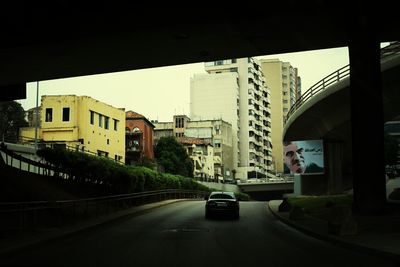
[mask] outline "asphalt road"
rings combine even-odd
[[[107,224],[70,236],[1,256],[0,261],[0,266],[140,266],[160,266],[164,267],[173,266],[197,267],[214,266],[222,267],[239,266],[319,266],[398,266],[384,259],[339,247],[313,238],[296,231],[273,217],[266,206],[266,202],[241,202],[240,219],[218,218],[208,220],[204,218],[204,201],[182,201],[155,209],[149,212]]]

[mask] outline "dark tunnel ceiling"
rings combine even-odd
[[[347,2],[327,1],[287,1],[262,8],[257,7],[255,3],[243,6],[235,11],[193,3],[193,7],[187,9],[158,6],[156,10],[152,7],[124,5],[117,1],[99,1],[92,4],[70,1],[56,1],[51,4],[39,4],[32,2],[12,4],[0,18],[0,30],[2,34],[0,45],[0,87],[34,81],[120,71],[233,58],[312,50],[347,46],[352,34],[351,27],[372,20],[371,32],[376,31],[380,41],[390,41],[399,39],[399,22],[394,15],[387,15],[383,21],[377,16],[387,3],[382,1],[373,9],[365,11],[348,7]]]

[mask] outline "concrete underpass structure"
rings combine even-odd
[[[347,128],[338,121],[331,125],[326,122],[335,119],[336,108],[322,115],[331,119],[322,119],[319,126],[325,134],[331,133],[331,157],[340,159],[340,155],[347,156],[344,150],[351,145],[355,212],[372,212],[382,210],[386,201],[383,156],[383,117],[384,113],[383,106],[388,107],[387,99],[382,97],[381,88],[388,85],[381,84],[380,60],[380,43],[400,40],[400,23],[396,9],[387,0],[375,1],[371,0],[353,6],[344,1],[294,1],[271,4],[266,12],[257,13],[253,3],[241,4],[241,16],[235,16],[222,7],[212,6],[212,12],[220,16],[204,16],[210,13],[210,6],[200,4],[195,7],[169,9],[157,8],[144,4],[140,9],[141,17],[133,12],[137,7],[115,1],[102,1],[94,3],[63,1],[54,6],[35,2],[11,4],[4,8],[4,15],[0,17],[2,37],[0,45],[0,101],[25,98],[26,83],[61,78],[181,64],[312,50],[347,46],[349,50],[351,76],[350,81],[351,144],[345,143],[339,138],[335,139],[331,126]],[[353,155],[369,155],[372,150],[378,155],[366,170],[364,157],[357,158]],[[331,177],[341,168],[330,168]],[[285,16],[291,19],[283,19],[281,10],[285,10]],[[287,133],[296,133],[287,128]],[[386,19],[381,19],[383,13]],[[288,28],[293,30],[288,34]]]

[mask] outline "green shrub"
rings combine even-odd
[[[45,148],[38,151],[38,155],[45,159],[47,163],[70,175],[70,180],[76,182],[85,183],[100,184],[108,186],[113,194],[118,194],[167,189],[182,189],[210,191],[207,187],[198,183],[192,178],[166,173],[160,173],[150,168],[142,166],[127,166],[119,164],[110,159],[89,155],[79,152],[56,149]]]
[[[325,209],[330,206],[338,204],[343,205],[351,205],[353,201],[352,195],[340,195],[336,196],[316,196],[298,197],[288,198],[289,205],[301,207],[308,213],[317,213]]]

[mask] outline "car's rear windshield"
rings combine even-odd
[[[230,195],[226,194],[214,194],[210,196],[210,199],[234,199],[234,197]]]

